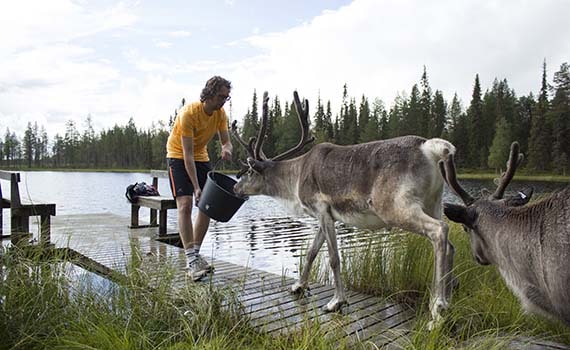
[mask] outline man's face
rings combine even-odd
[[[227,87],[223,86],[224,87],[221,87],[217,94],[208,100],[211,104],[214,110],[218,110],[222,108],[226,101],[230,100],[230,91]]]

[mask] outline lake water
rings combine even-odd
[[[208,256],[238,264],[244,265],[274,273],[296,276],[302,251],[306,250],[316,231],[317,223],[315,219],[305,216],[290,215],[277,201],[265,196],[255,196],[246,202],[228,223],[212,222],[200,252]],[[130,221],[130,204],[124,196],[126,187],[130,184],[141,181],[152,182],[148,173],[55,172],[44,171],[40,172],[21,172],[20,193],[33,199],[57,203],[57,216],[66,215],[96,213],[111,213],[124,216],[126,226]],[[356,229],[337,224],[340,250],[357,245],[369,237],[377,237],[380,243],[384,231],[374,232]],[[567,183],[533,183],[513,181],[509,189],[514,191],[533,185],[537,193],[550,192],[568,185]],[[494,188],[493,182],[462,181],[463,186],[469,191],[477,191],[480,187]],[[168,216],[168,233],[176,233],[176,211],[170,210]],[[170,195],[167,179],[160,179],[159,190],[164,195]],[[443,200],[457,202],[456,198],[445,189]],[[141,219],[148,220],[148,209],[142,208]],[[4,220],[4,233],[9,231],[7,214]]]

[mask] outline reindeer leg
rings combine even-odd
[[[453,272],[453,265],[454,261],[455,249],[451,242],[447,238],[447,245],[445,261],[446,263],[445,271],[448,271],[445,277],[445,287],[446,285],[445,296],[446,300],[449,304],[451,301],[451,297],[453,289],[458,285],[458,281]],[[440,196],[434,200],[434,202],[432,205],[432,217],[442,222],[443,213],[442,198],[442,193]]]
[[[299,281],[295,282],[291,288],[291,293],[301,293],[307,288],[308,284],[308,280],[312,265],[319,251],[323,244],[325,239],[322,227],[319,227],[315,237],[307,253],[306,258],[305,264],[302,271],[301,276]]]
[[[324,232],[324,236],[327,242],[327,246],[329,255],[329,264],[333,272],[335,291],[333,298],[323,307],[323,310],[327,312],[337,311],[341,309],[343,305],[348,303],[346,298],[343,284],[340,269],[340,260],[338,251],[338,247],[336,235],[336,231],[333,220],[329,213],[326,213],[319,218],[321,228]]]
[[[445,283],[446,287],[446,293],[445,291],[446,300],[448,304],[451,302],[452,291],[457,287],[459,283],[453,272],[453,268],[455,251],[453,244],[448,240],[446,252],[446,266],[445,270],[447,271]]]
[[[434,272],[432,288],[432,294],[430,302],[430,311],[432,319],[428,324],[428,329],[432,329],[442,321],[441,313],[448,308],[450,296],[447,294],[451,268],[453,249],[449,252],[447,251],[449,246],[448,237],[448,225],[442,220],[438,220],[427,214],[416,204],[410,204],[407,206],[402,206],[409,208],[405,216],[399,218],[399,222],[403,224],[400,227],[428,237],[432,244],[434,251]]]
[[[448,288],[451,271],[449,265],[454,259],[448,255],[447,249],[449,245],[448,238],[448,225],[443,221],[434,220],[434,222],[425,223],[426,229],[426,234],[432,243],[434,251],[434,261],[433,292],[430,303],[430,310],[432,319],[428,324],[428,329],[432,331],[442,320],[441,313],[449,307],[450,291]]]

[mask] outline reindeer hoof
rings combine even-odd
[[[292,286],[290,290],[292,294],[303,294],[307,289],[308,291],[308,287],[299,281],[296,281]]]
[[[429,331],[431,331],[436,328],[442,323],[443,319],[444,318],[440,315],[448,308],[449,304],[441,298],[438,298],[433,301],[431,308],[431,312],[432,320],[428,322],[427,327]]]
[[[342,300],[335,298],[334,298],[326,304],[322,308],[324,312],[336,312],[341,310],[344,305],[348,305],[348,304],[347,300],[343,299]]]

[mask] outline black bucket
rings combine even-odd
[[[198,205],[199,209],[211,218],[218,221],[225,222],[229,221],[245,201],[249,197],[241,197],[234,193],[233,188],[237,181],[226,175],[211,170],[207,175],[206,183],[202,191]]]

